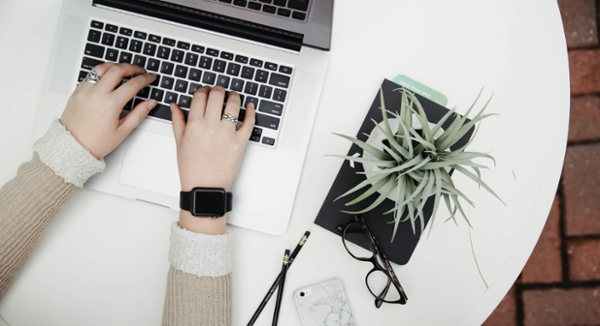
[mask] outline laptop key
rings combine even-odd
[[[173,89],[174,79],[170,77],[167,77],[163,76],[160,85],[161,88],[165,88],[166,89],[171,90]]]
[[[210,48],[208,48],[206,52],[208,55],[218,57],[219,55],[219,50],[214,49]]]
[[[187,53],[185,57],[185,64],[192,66],[196,66],[198,62],[199,55],[192,53]]]
[[[103,61],[102,61],[86,57],[83,57],[81,68],[89,70],[91,70],[96,66],[101,64],[105,62]]]
[[[216,77],[216,74],[207,71],[206,73],[205,71],[202,79],[202,83],[212,85],[214,85]]]
[[[177,77],[186,78],[188,72],[188,68],[184,66],[178,65],[175,70],[174,76],[175,75]]]
[[[160,62],[159,60],[150,58],[148,61],[146,69],[149,71],[152,71],[156,72],[159,70],[160,66]]]
[[[256,73],[255,80],[259,82],[263,82],[265,83],[267,82],[268,74],[269,74],[267,71],[258,69]]]
[[[152,88],[151,95],[151,99],[153,99],[157,101],[157,102],[161,102],[163,101],[164,91],[160,89],[156,88]]]
[[[237,6],[246,7],[247,5],[247,1],[245,0],[233,0],[233,4]]]
[[[163,61],[161,67],[161,73],[172,74],[174,69],[174,64],[170,62]]]
[[[227,3],[231,4],[232,2],[232,0],[219,0],[219,2]]]
[[[102,41],[100,42],[104,45],[111,46],[113,46],[115,38],[115,35],[113,34],[108,33],[104,33],[102,37]]]
[[[258,106],[259,99],[255,97],[247,96],[246,99],[245,104],[244,102],[244,107],[246,107],[249,105],[247,104],[253,103],[254,105],[255,110]]]
[[[232,53],[227,52],[223,51],[222,50],[220,57],[220,58],[228,60],[233,60],[234,56],[234,54]]]
[[[262,114],[260,113],[256,113],[256,120],[255,125],[258,126],[276,130],[278,129],[280,123],[280,119]]]
[[[136,40],[131,40],[131,41],[130,45],[129,50],[136,53],[140,53],[142,50],[143,42]]]
[[[238,92],[242,92],[244,87],[244,81],[240,79],[234,78],[233,78],[230,86],[231,90]]]
[[[121,27],[119,30],[119,34],[125,35],[128,36],[132,36],[133,34],[133,30],[128,28]]]
[[[254,75],[254,73],[255,69],[253,68],[244,66],[242,69],[241,77],[247,79],[253,79]]]
[[[127,49],[129,43],[129,39],[121,36],[118,36],[116,42],[115,47],[119,48],[120,49]]]
[[[309,0],[289,0],[288,7],[289,8],[302,11],[307,11],[308,9],[309,4]]]
[[[188,94],[193,95],[196,91],[202,87],[202,85],[195,83],[191,83],[189,87]]]
[[[177,41],[177,47],[181,49],[188,50],[190,49],[190,43],[183,42],[179,41],[178,43]]]
[[[97,21],[93,20],[90,25],[91,27],[99,29],[103,29],[104,27],[104,23]]]
[[[202,71],[197,69],[192,68],[189,72],[188,79],[194,80],[199,82],[201,78],[202,72]]]
[[[273,146],[275,142],[275,139],[268,137],[263,137],[262,142],[264,144],[268,145]]]
[[[183,108],[190,108],[191,103],[192,99],[191,97],[185,95],[181,95],[178,102],[178,105]]]
[[[219,75],[217,79],[217,85],[220,86],[221,86],[226,89],[229,88],[230,79],[231,78],[223,75]]]
[[[226,62],[221,60],[215,59],[214,62],[212,69],[214,71],[222,73],[225,72],[226,66]]]
[[[285,88],[288,88],[290,80],[290,77],[282,75],[275,73],[271,73],[271,76],[269,80],[269,84]]]
[[[248,4],[248,8],[251,9],[260,11],[261,7],[261,3],[251,2]]]
[[[165,46],[161,46],[158,48],[158,52],[157,56],[160,58],[165,59],[169,59],[170,53],[171,52],[170,48],[164,47]]]
[[[288,75],[292,73],[292,68],[285,66],[280,66],[279,68],[279,72],[286,74],[288,74]]]
[[[180,50],[173,50],[172,53],[171,57],[171,61],[174,61],[179,63],[183,62],[184,56],[184,52]]]
[[[274,5],[279,6],[286,6],[286,4],[287,0],[274,0],[273,3]]]
[[[227,73],[228,75],[237,76],[238,76],[241,68],[242,67],[238,64],[232,62],[228,64]]]
[[[184,80],[178,79],[176,82],[175,86],[175,90],[179,92],[185,93],[188,89],[188,82]]]
[[[247,64],[249,59],[247,58],[249,57],[238,55],[235,56],[235,61],[239,63],[246,64]]]
[[[198,53],[204,53],[205,48],[203,46],[197,45],[192,45],[192,51]]]
[[[161,81],[161,76],[157,74],[156,73],[156,77],[155,80],[149,85],[154,86],[158,87],[159,85],[160,79]]]
[[[86,77],[88,73],[87,71],[80,71],[78,79],[78,82],[82,82]]]
[[[269,5],[265,5],[267,4],[263,5],[263,10],[261,11],[268,13],[275,14],[277,9],[276,7]]]
[[[133,65],[135,65],[144,68],[146,65],[146,57],[141,56],[137,55],[136,55],[133,60]]]
[[[119,51],[115,49],[110,49],[109,47],[106,52],[105,59],[109,61],[116,62],[118,58],[118,55]]]
[[[257,127],[254,127],[252,132],[250,140],[256,141],[258,142],[262,133],[262,129]]]
[[[201,56],[200,60],[199,67],[206,69],[210,69],[212,65],[212,58],[207,57],[205,56]]]
[[[256,95],[258,87],[258,84],[251,82],[247,82],[246,85],[244,92],[248,94],[255,95]]]
[[[144,40],[147,38],[147,33],[138,31],[135,31],[134,36],[136,38]]]
[[[272,87],[264,85],[261,85],[259,89],[258,95],[263,98],[270,99],[273,89]]]
[[[178,95],[175,93],[171,92],[167,92],[165,96],[164,101],[166,103],[177,103]]]
[[[145,43],[143,50],[143,53],[146,55],[150,56],[154,56],[156,52],[157,46],[156,44],[150,43]]]
[[[120,63],[126,63],[131,64],[131,62],[133,54],[131,53],[122,51],[120,55],[119,62]]]
[[[172,39],[168,38],[163,38],[163,40],[162,44],[170,46],[174,46],[176,45],[176,41]]]
[[[85,54],[90,56],[102,59],[104,56],[105,48],[101,46],[97,45],[89,44],[89,42],[86,46],[85,50]]]
[[[170,106],[161,104],[158,104],[155,108],[150,111],[148,115],[151,116],[171,121],[172,119],[171,113]]]
[[[268,62],[265,63],[265,68],[269,70],[276,71],[277,71],[278,65],[274,63]]]
[[[263,61],[255,59],[251,59],[250,61],[250,65],[253,66],[257,67],[262,68],[263,62]]]
[[[259,111],[279,116],[281,116],[283,109],[283,104],[273,102],[264,100],[262,100],[258,109]]]
[[[304,13],[299,12],[295,11],[292,14],[292,18],[300,20],[305,20],[306,18],[306,14]]]
[[[102,32],[96,30],[90,29],[88,33],[88,37],[87,40],[91,42],[97,43],[100,41]]]
[[[276,88],[273,95],[273,100],[275,100],[281,102],[285,102],[286,94],[288,93],[284,90],[280,89]]]
[[[111,24],[107,24],[105,28],[105,30],[113,33],[117,33],[118,31],[118,26],[113,25]]]
[[[288,9],[280,8],[278,8],[277,13],[277,15],[286,17],[290,17],[291,13],[292,12]]]
[[[161,41],[161,37],[156,35],[150,34],[149,39],[149,41],[156,43],[160,43]]]
[[[150,94],[150,87],[144,87],[144,88],[140,90],[137,94],[137,96],[145,99],[149,99],[148,98]]]

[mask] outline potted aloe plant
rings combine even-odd
[[[493,114],[483,114],[489,102],[472,118],[468,118],[478,100],[481,93],[463,116],[456,113],[456,109],[450,110],[435,124],[430,123],[423,107],[414,93],[400,86],[393,92],[401,92],[402,97],[400,107],[389,110],[385,105],[383,88],[379,93],[383,120],[379,123],[372,119],[375,127],[366,141],[340,134],[335,134],[351,141],[363,150],[363,157],[351,156],[338,156],[350,161],[362,164],[366,179],[339,196],[336,200],[358,193],[356,197],[344,204],[350,208],[344,213],[353,214],[362,214],[370,211],[379,205],[387,198],[394,202],[393,207],[385,213],[393,215],[393,228],[392,241],[401,222],[410,222],[413,231],[416,235],[416,221],[420,220],[420,234],[423,230],[425,225],[423,210],[426,202],[430,197],[434,198],[432,219],[433,223],[440,202],[444,200],[450,214],[449,219],[454,219],[459,214],[470,224],[462,205],[461,200],[471,205],[475,204],[456,187],[452,178],[453,172],[458,172],[469,178],[501,201],[497,194],[481,179],[481,170],[489,168],[474,159],[487,159],[495,163],[494,158],[488,154],[476,152],[465,151],[479,130],[479,122]],[[458,149],[450,149],[474,127],[475,131],[467,143]],[[353,211],[350,207],[368,199],[375,194],[379,195],[365,208]]]

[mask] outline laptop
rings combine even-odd
[[[218,86],[241,94],[243,106],[252,101],[257,109],[256,126],[249,141],[238,176],[231,190],[234,195],[233,210],[227,218],[230,224],[274,235],[282,235],[288,226],[327,67],[331,36],[333,0],[64,0],[61,12],[37,118],[33,141],[43,135],[53,119],[59,118],[68,98],[76,86],[94,66],[104,62],[124,62],[141,66],[159,76],[154,83],[142,90],[124,109],[130,109],[143,100],[150,98],[157,100],[158,105],[138,128],[112,153],[106,157],[107,169],[87,182],[86,188],[178,210],[180,185],[177,166],[175,143],[170,118],[169,102],[177,102],[185,111],[189,108],[193,92],[203,85]],[[245,115],[242,109],[240,119]]]

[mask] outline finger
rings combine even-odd
[[[176,142],[178,149],[182,139],[185,131],[186,124],[183,112],[180,108],[176,103],[171,103],[170,105],[172,116],[172,122],[173,130]]]
[[[189,112],[188,121],[196,121],[201,119],[204,117],[206,105],[210,90],[210,87],[206,86],[200,88],[194,93]]]
[[[244,120],[241,126],[238,130],[239,137],[246,141],[249,140],[255,125],[256,113],[255,108],[253,103],[249,103],[247,106],[245,115]]]
[[[109,62],[98,65],[96,66],[91,70],[95,71],[97,75],[101,78],[109,68],[117,64],[115,63]],[[96,85],[95,84],[95,83],[86,82],[82,82],[78,85],[77,89],[88,89]]]
[[[115,88],[121,84],[123,78],[135,75],[140,75],[146,73],[145,69],[138,66],[133,65],[129,64],[118,64],[110,67],[104,74],[101,79],[97,84],[97,87],[106,92],[112,92]]]
[[[156,79],[156,74],[146,73],[145,74],[139,75],[131,79],[116,89],[114,93],[118,100],[124,104],[131,100],[137,93]]]
[[[123,135],[125,137],[143,121],[151,110],[158,104],[154,99],[150,99],[138,104],[133,110],[122,119],[120,123],[119,130]]]
[[[224,88],[220,86],[215,86],[211,91],[209,95],[206,108],[205,117],[211,121],[216,121],[220,120],[223,110],[223,105],[225,94]]]
[[[229,92],[227,102],[223,113],[226,114],[230,114],[235,117],[237,118],[239,115],[241,105],[241,101],[240,97],[237,92],[231,91],[233,92]]]

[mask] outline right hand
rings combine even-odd
[[[224,88],[219,86],[212,89],[206,86],[197,90],[194,95],[186,124],[183,113],[177,104],[171,103],[172,123],[176,141],[178,162],[182,191],[189,191],[193,188],[198,187],[224,188],[229,191],[238,171],[243,153],[253,130],[255,119],[255,110],[253,104],[249,105],[242,125],[237,131],[235,124],[222,118],[222,114],[230,114],[238,118],[241,105],[239,95],[235,92],[229,93],[227,102],[224,111],[222,104],[224,100],[225,92]]]

